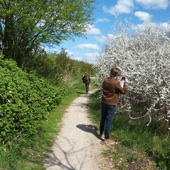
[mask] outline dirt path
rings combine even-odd
[[[87,112],[88,100],[89,96],[96,91],[90,91],[88,95],[84,94],[74,100],[68,108],[67,108],[62,121],[62,128],[56,140],[52,149],[51,157],[49,158],[44,166],[45,166],[46,170],[101,170],[101,164],[100,164],[102,157],[101,158],[101,153],[103,146],[101,141],[98,137],[97,131],[95,126],[91,124],[90,120],[89,120]]]

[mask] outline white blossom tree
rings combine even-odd
[[[108,75],[112,67],[120,67],[123,72],[122,75],[128,77],[129,81],[129,89],[127,95],[121,97],[120,105],[120,109],[127,112],[132,119],[137,119],[142,118],[148,116],[149,120],[147,125],[149,125],[152,120],[157,120],[161,121],[164,126],[169,124],[170,114],[170,39],[167,33],[169,33],[170,31],[166,32],[160,29],[151,23],[147,23],[145,26],[136,30],[135,33],[127,30],[127,28],[120,27],[120,33],[111,40],[106,43],[104,52],[100,54],[98,62],[96,65],[97,72],[99,73],[99,77],[98,84],[100,85],[104,77]]]

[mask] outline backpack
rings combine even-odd
[[[88,76],[84,76],[82,80],[83,80],[83,83],[89,83],[89,77]]]

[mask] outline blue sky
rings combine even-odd
[[[108,38],[113,36],[117,33],[114,32],[115,23],[116,19],[124,22],[125,19],[131,19],[131,24],[133,25],[132,29],[139,25],[142,26],[146,22],[151,22],[160,26],[166,29],[170,29],[170,0],[97,0],[98,3],[95,10],[93,17],[95,19],[94,24],[88,25],[88,29],[86,34],[86,38],[77,38],[73,41],[71,40],[65,41],[59,46],[52,48],[46,48],[46,51],[51,53],[56,52],[60,52],[61,48],[65,48],[68,53],[69,57],[78,60],[84,61],[90,63],[95,63],[98,55],[103,51],[104,45]]]

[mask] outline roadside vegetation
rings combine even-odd
[[[85,92],[85,88],[82,82],[82,78],[84,71],[88,71],[91,76],[95,75],[95,71],[91,65],[86,63],[73,60],[67,57],[67,53],[62,52],[59,54],[52,54],[54,55],[43,54],[36,60],[40,60],[34,67],[35,61],[28,63],[27,69],[24,71],[18,67],[15,61],[6,59],[5,60],[1,54],[0,63],[0,74],[1,78],[0,87],[0,169],[5,170],[43,170],[43,162],[50,152],[50,149],[57,134],[60,128],[60,124],[64,111],[74,98]]]
[[[164,129],[164,127],[161,128],[161,123],[156,121],[151,123],[149,127],[146,126],[147,122],[147,119],[142,121],[137,120],[135,121],[130,119],[126,113],[120,112],[118,107],[116,114],[113,119],[111,131],[111,138],[118,142],[114,145],[108,146],[103,152],[104,157],[105,155],[106,161],[104,165],[106,169],[125,170],[136,170],[134,169],[143,170],[169,170],[170,164],[170,148],[169,142],[170,144],[169,132]],[[90,103],[89,112],[91,118],[98,128],[99,126],[101,110],[100,105],[101,105],[100,94],[100,90],[90,98]]]
[[[103,52],[98,57],[99,61],[94,69],[93,65],[80,61],[76,61],[69,58],[65,49],[58,53],[49,54],[44,50],[46,46],[53,46],[61,44],[61,42],[78,37],[84,36],[93,19],[92,17],[95,0],[91,0],[71,1],[66,0],[40,1],[42,0],[31,1],[1,0],[0,5],[1,9],[0,14],[0,121],[0,170],[42,170],[44,160],[47,156],[56,135],[60,129],[60,122],[64,111],[74,98],[84,92],[84,85],[82,82],[82,76],[84,71],[88,71],[90,75],[99,78],[94,80],[99,89],[104,77],[108,75],[110,68],[120,66],[124,73],[130,81],[128,94],[121,98],[119,108],[115,116],[113,123],[111,136],[119,143],[113,147],[109,147],[104,153],[109,162],[105,164],[113,169],[155,169],[167,170],[170,166],[170,141],[169,137],[170,129],[170,91],[169,86],[170,82],[169,75],[170,62],[169,58],[170,54],[170,43],[169,32],[165,32],[149,24],[144,28],[139,28],[133,34],[125,22],[125,27],[118,24],[114,27],[120,29],[118,34],[108,41]],[[95,122],[99,125],[100,113],[100,96],[97,92],[92,98],[91,103],[91,114]]]
[[[99,62],[95,65],[98,75],[98,87],[101,88],[101,84],[105,76],[109,76],[110,69],[116,67],[120,68],[122,71],[122,75],[128,78],[129,82],[128,93],[125,95],[121,95],[119,102],[119,107],[113,121],[112,134],[112,138],[118,141],[118,145],[113,148],[112,147],[104,153],[110,159],[110,163],[113,164],[115,169],[138,169],[154,169],[169,170],[170,164],[170,140],[169,136],[170,132],[170,90],[169,86],[170,82],[169,75],[170,62],[169,58],[170,54],[170,44],[169,29],[161,29],[152,23],[146,23],[141,27],[136,27],[135,31],[132,30],[132,26],[128,20],[123,21],[125,22],[116,22],[115,27],[115,36],[108,40],[103,51],[99,57]],[[100,104],[98,100],[94,100],[94,106],[92,113],[98,124],[99,122],[100,112],[99,108]],[[101,94],[97,96],[100,97]]]
[[[122,75],[128,78],[129,82],[128,93],[122,97],[119,103],[120,108],[123,112],[127,113],[132,120],[136,121],[140,119],[139,123],[140,122],[144,122],[148,127],[150,123],[158,121],[161,127],[164,127],[165,130],[170,131],[170,86],[169,88],[170,81],[169,77],[170,59],[170,44],[169,29],[161,29],[152,23],[146,23],[141,27],[137,27],[135,31],[132,32],[132,25],[127,21],[123,22],[125,23],[120,22],[116,23],[115,28],[118,32],[116,36],[112,37],[106,44],[103,52],[99,57],[99,61],[96,65],[97,72],[99,77],[98,83],[101,88],[101,83],[104,77],[108,76],[111,68],[115,67],[119,67],[122,71]],[[159,126],[155,129],[159,131]],[[147,119],[147,123],[144,121]]]
[[[93,13],[95,0],[85,0],[71,2],[67,0],[63,2],[62,0],[44,1],[39,0],[31,1],[2,0],[0,3],[0,74],[1,81],[0,82],[0,169],[5,170],[42,170],[43,162],[46,157],[53,142],[54,138],[60,127],[60,121],[64,111],[71,101],[80,94],[84,92],[84,85],[82,82],[82,74],[87,70],[92,77],[95,73],[93,66],[81,61],[76,61],[69,58],[65,49],[61,49],[61,52],[49,54],[45,51],[46,47],[54,47],[69,39],[74,40],[75,37],[84,37],[88,26],[93,20],[92,15]]]

